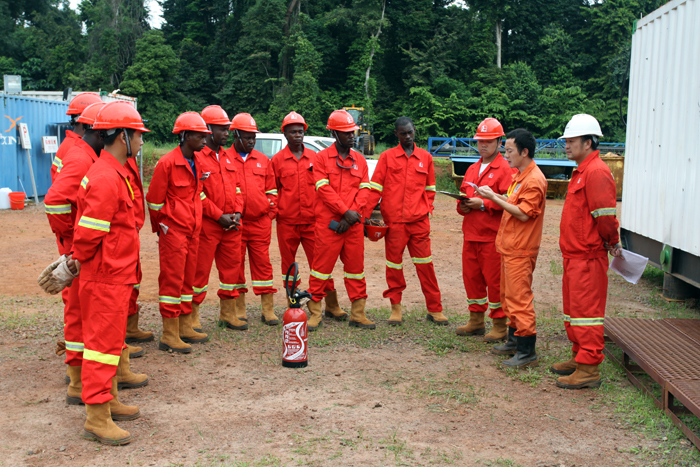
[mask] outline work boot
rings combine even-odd
[[[504,340],[508,334],[507,317],[501,318],[493,318],[492,321],[493,326],[490,332],[484,336],[484,342],[498,342]]]
[[[110,409],[110,402],[106,402],[101,404],[94,404],[86,405],[86,410],[87,418],[84,427],[83,438],[87,439],[96,440],[107,445],[125,445],[132,441],[130,433],[118,427],[111,418]]]
[[[209,340],[207,333],[200,333],[196,331],[192,328],[192,317],[191,313],[189,314],[181,314],[178,319],[179,319],[179,334],[180,338],[183,342],[190,343],[203,343]]]
[[[181,340],[179,336],[179,318],[163,318],[163,330],[158,349],[167,351],[169,350],[180,353],[189,353],[192,351],[192,347]]]
[[[218,326],[236,330],[247,330],[249,326],[247,322],[240,320],[236,315],[236,299],[220,299],[220,315],[218,323]]]
[[[553,364],[550,370],[553,373],[560,375],[567,376],[572,374],[576,371],[577,367],[577,363],[575,360],[577,353],[572,351],[572,357],[567,361],[561,363],[557,363]]]
[[[596,388],[601,387],[601,380],[598,365],[587,365],[579,363],[574,373],[568,376],[563,376],[557,379],[557,386],[562,388],[569,389]]]
[[[517,348],[517,342],[515,334],[516,328],[508,326],[508,339],[504,344],[495,346],[491,349],[491,353],[499,355],[515,355]]]
[[[274,326],[279,324],[279,319],[275,314],[273,310],[273,294],[261,294],[261,302],[262,312],[261,319],[263,323],[270,326]]]
[[[391,315],[386,323],[393,326],[402,325],[402,306],[399,302],[398,304],[391,304]]]
[[[113,421],[127,421],[134,420],[140,417],[140,412],[138,407],[125,405],[120,402],[118,396],[118,387],[117,376],[112,379],[112,386],[110,392],[113,398],[109,403],[110,414]]]
[[[484,312],[470,312],[470,317],[468,322],[466,325],[458,327],[456,330],[456,334],[462,336],[484,335],[485,333]]]
[[[351,309],[351,314],[349,324],[350,327],[357,327],[365,329],[376,329],[376,324],[368,319],[365,314],[365,309],[366,299],[359,299],[352,302]]]
[[[70,381],[67,390],[66,403],[70,405],[84,405],[81,396],[82,389],[81,374],[82,366],[68,366],[67,371]]]
[[[116,378],[118,385],[118,389],[145,387],[149,381],[147,374],[136,374],[131,371],[130,366],[130,358],[128,350],[123,348],[117,368]]]
[[[309,318],[307,324],[307,330],[310,332],[314,331],[322,325],[322,319],[321,302],[317,302],[312,299],[307,304],[309,312]]]
[[[235,301],[235,314],[237,318],[241,321],[248,321],[247,318],[246,302],[245,297],[245,292],[240,292],[238,297]]]
[[[339,304],[337,296],[337,291],[326,291],[325,304],[325,316],[333,319],[337,321],[344,321],[348,319],[348,313],[343,310],[342,309]]]
[[[132,346],[126,343],[129,354],[129,358],[137,358],[141,357],[145,355],[145,351],[146,350],[141,347],[137,346]]]
[[[505,366],[512,368],[518,368],[535,367],[539,366],[538,358],[535,349],[536,339],[536,335],[530,336],[515,336],[517,341],[517,353],[510,359],[501,363]]]
[[[198,304],[194,302],[192,302],[192,327],[196,332],[201,333],[203,332],[202,326],[200,320],[199,312],[200,304]]]
[[[447,326],[449,324],[448,319],[442,312],[438,312],[434,313],[433,312],[429,312],[426,317],[426,321],[430,321],[437,325],[443,326]]]
[[[127,322],[126,337],[125,342],[129,344],[132,343],[139,343],[153,341],[154,339],[154,335],[152,332],[144,331],[140,330],[138,323],[139,323],[139,311],[133,315],[127,317]]]

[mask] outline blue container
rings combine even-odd
[[[64,140],[66,126],[58,123],[66,123],[70,120],[66,113],[68,106],[67,102],[36,99],[2,94],[0,98],[2,102],[2,113],[0,117],[0,161],[2,169],[0,173],[0,187],[8,187],[15,191],[25,191],[30,199],[33,195],[32,183],[25,150],[21,148],[18,123],[26,123],[31,139],[32,148],[30,152],[38,195],[44,196],[51,185],[51,179],[50,175],[53,155],[43,153],[41,141],[42,136],[59,136],[59,142]],[[20,179],[24,187],[19,183]]]

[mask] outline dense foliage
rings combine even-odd
[[[660,6],[660,0],[465,0],[162,0],[164,22],[160,30],[150,29],[144,0],[83,0],[76,13],[67,7],[67,0],[0,0],[0,70],[4,74],[22,74],[25,89],[60,90],[66,87],[83,90],[114,90],[139,98],[139,108],[159,141],[171,140],[170,129],[178,113],[219,103],[232,115],[239,112],[251,112],[263,131],[276,131],[284,114],[294,109],[305,116],[313,133],[325,134],[325,118],[333,109],[352,104],[370,109],[378,140],[391,141],[393,121],[399,114],[413,117],[423,142],[430,136],[471,136],[480,120],[488,116],[499,118],[507,129],[525,126],[541,138],[557,137],[572,114],[584,112],[598,116],[608,141],[623,141],[631,37],[634,20]]]

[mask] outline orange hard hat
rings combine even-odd
[[[92,104],[102,102],[99,94],[90,92],[84,92],[76,95],[71,101],[67,110],[66,115],[77,115],[82,113],[86,107]]]
[[[355,124],[353,117],[346,111],[344,110],[337,110],[332,112],[328,120],[327,129],[340,131],[345,132],[354,131],[360,128]]]
[[[126,128],[146,132],[150,131],[144,125],[141,116],[131,103],[124,101],[114,101],[104,105],[100,110],[96,116],[92,128],[93,130],[104,129],[109,129]]]
[[[210,105],[202,110],[201,115],[206,124],[221,125],[230,125],[231,123],[227,114],[220,106],[216,105]]]
[[[179,115],[175,122],[172,133],[178,134],[184,131],[191,131],[205,133],[212,133],[208,128],[204,120],[199,113],[191,111]]]
[[[499,138],[505,135],[503,128],[501,124],[497,119],[493,118],[487,118],[479,124],[476,135],[475,134],[474,139],[479,140],[491,140]]]
[[[365,233],[370,241],[377,241],[384,237],[387,233],[389,227],[385,226],[365,225]]]
[[[80,116],[77,120],[77,122],[86,124],[87,125],[94,125],[96,116],[99,112],[106,104],[102,102],[91,104],[85,108],[82,112]]]
[[[229,130],[239,130],[248,132],[259,133],[256,122],[250,114],[246,113],[240,113],[233,117]]]
[[[289,124],[303,124],[305,132],[309,126],[305,122],[304,118],[296,112],[292,111],[284,118],[282,123],[281,130],[284,131],[284,127]]]

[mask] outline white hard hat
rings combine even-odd
[[[603,136],[599,123],[594,116],[586,114],[578,114],[573,116],[566,126],[564,133],[559,139],[590,135],[601,137]]]

